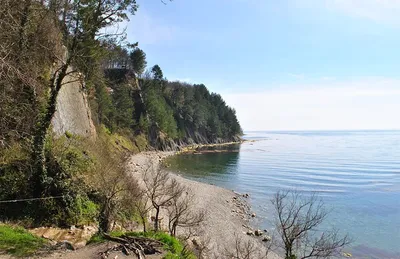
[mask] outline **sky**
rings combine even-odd
[[[367,129],[400,129],[400,50],[400,0],[200,0],[175,0],[164,4],[158,0],[138,0],[139,6],[138,12],[125,24],[129,42],[137,42],[146,53],[149,67],[158,63],[168,79],[205,84],[210,91],[220,93],[227,103],[236,110],[240,123],[245,131],[256,130],[344,130]]]

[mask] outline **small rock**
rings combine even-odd
[[[73,224],[70,228],[71,232],[72,231],[76,230],[76,226],[74,225]]]
[[[252,213],[251,216],[251,217],[255,218],[253,217],[256,217],[256,213]]]
[[[246,232],[247,235],[252,236],[254,235],[253,231],[250,231],[250,230]]]
[[[264,232],[267,233],[269,231],[266,229],[264,229]]]
[[[192,242],[195,247],[199,247],[201,242],[200,242],[198,238],[194,238],[193,237]]]
[[[259,230],[257,230],[253,233],[257,236],[259,236],[263,235],[263,232],[262,231],[258,229]]]
[[[265,236],[262,240],[264,242],[268,242],[272,240],[273,239],[269,236]]]
[[[238,198],[236,196],[232,198],[235,200]]]
[[[50,245],[52,246],[56,246],[58,242],[54,240],[47,240]]]
[[[71,250],[75,250],[75,249],[72,243],[68,241],[65,240],[61,242],[61,245],[65,247],[66,249]]]

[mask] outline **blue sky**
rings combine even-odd
[[[204,83],[211,91],[221,93],[227,103],[236,109],[244,130],[307,130],[330,129],[400,129],[400,119],[397,115],[400,108],[400,0],[201,0],[175,0],[165,5],[157,0],[141,0],[138,12],[127,25],[128,41],[138,41],[141,48],[146,52],[149,65],[159,64],[168,79],[186,81],[192,83]]]

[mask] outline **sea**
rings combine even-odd
[[[258,132],[245,132],[244,138],[246,142],[236,145],[221,147],[219,151],[180,155],[169,158],[166,162],[172,171],[177,172],[186,178],[215,185],[250,195],[249,201],[257,217],[251,222],[254,227],[262,229],[273,229],[275,225],[275,217],[271,199],[276,192],[282,190],[295,190],[307,195],[314,193],[321,197],[330,213],[321,228],[326,229],[337,228],[343,234],[348,234],[353,241],[345,252],[352,253],[352,258],[373,259],[400,259],[400,131],[260,131]]]

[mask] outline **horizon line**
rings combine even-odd
[[[314,131],[350,131],[348,132],[353,131],[400,131],[400,129],[305,129],[285,130],[281,129],[277,130],[271,130],[265,129],[267,130],[243,130],[243,132],[300,132],[309,131],[307,132]]]

